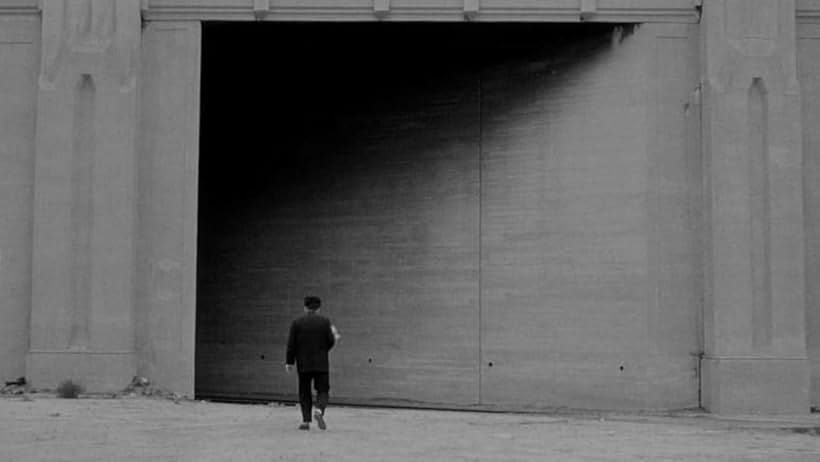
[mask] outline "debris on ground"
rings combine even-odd
[[[32,391],[30,384],[29,385],[24,377],[20,377],[13,381],[7,381],[0,391],[0,394],[7,395],[26,395]]]
[[[820,436],[820,426],[816,426],[814,427],[799,427],[787,428],[784,430],[790,431],[794,433],[800,434],[804,434],[814,436]]]
[[[281,401],[272,401],[267,403],[267,406],[272,407],[291,407],[295,406],[295,403],[291,402]]]
[[[129,397],[141,396],[162,398],[171,400],[178,405],[182,401],[187,401],[191,399],[184,395],[174,392],[152,385],[149,379],[144,377],[135,376],[130,384],[123,390],[122,395]]]
[[[57,388],[57,396],[67,399],[77,399],[81,395],[85,393],[85,386],[82,384],[69,379],[70,380],[65,380],[60,383]]]

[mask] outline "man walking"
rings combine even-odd
[[[322,302],[319,297],[310,296],[304,298],[304,306],[305,314],[293,321],[290,327],[286,355],[286,372],[290,373],[295,362],[298,374],[298,382],[299,398],[303,420],[298,429],[309,431],[311,419],[311,411],[313,404],[311,383],[317,392],[316,407],[313,414],[320,429],[325,430],[326,426],[324,414],[328,402],[329,392],[329,366],[328,353],[340,337],[336,329],[328,318],[318,314]]]

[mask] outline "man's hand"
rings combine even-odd
[[[291,364],[286,364],[285,367],[286,373],[291,373],[293,369],[293,365]]]
[[[331,330],[334,337],[335,341],[339,341],[341,337],[335,325],[331,325]]]

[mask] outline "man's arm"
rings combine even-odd
[[[335,344],[340,338],[337,328],[331,322],[328,334],[328,350],[332,349]]]
[[[289,373],[295,361],[296,355],[296,343],[297,331],[296,324],[295,322],[290,325],[286,353],[286,369]]]

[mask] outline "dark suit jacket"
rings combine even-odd
[[[307,313],[294,321],[290,326],[286,356],[286,364],[296,364],[298,372],[329,372],[328,352],[335,345],[335,339],[331,329],[331,323],[329,319],[316,313]]]

